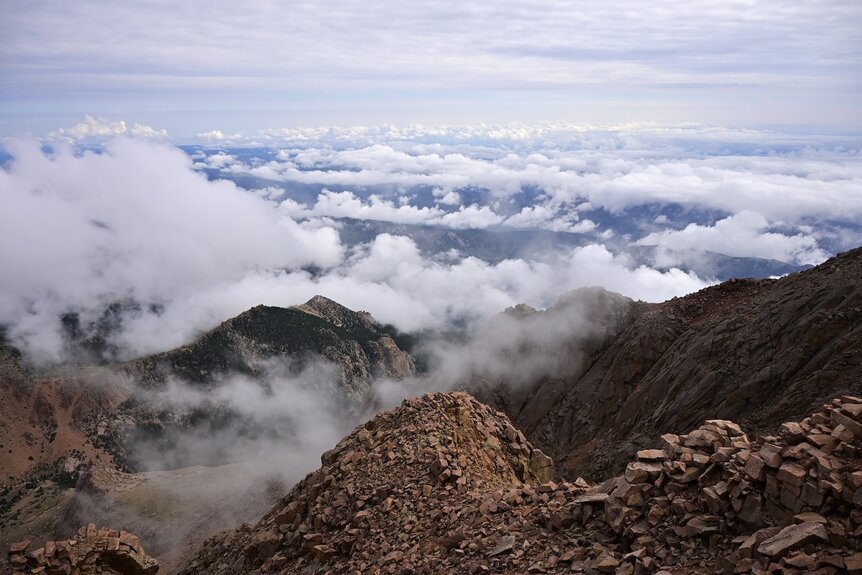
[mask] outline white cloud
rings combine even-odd
[[[221,141],[225,139],[225,134],[220,130],[211,130],[213,131],[200,132],[195,135],[200,139],[206,141]]]
[[[462,201],[460,194],[453,190],[443,190],[438,188],[432,191],[437,203],[449,206],[460,206]]]
[[[745,210],[737,214],[718,221],[712,226],[705,226],[692,223],[681,230],[668,230],[652,233],[639,240],[638,245],[655,245],[674,250],[694,249],[711,251],[733,256],[754,257],[762,257],[800,264],[819,264],[830,256],[818,247],[816,238],[802,233],[790,236],[780,233],[769,231],[769,222],[761,215],[753,211]]]
[[[627,230],[601,229],[583,213],[601,206],[614,210],[672,202],[697,210],[719,210],[718,221],[701,221],[674,229],[676,215],[663,222],[649,214],[641,242],[808,263],[824,258],[822,219],[857,222],[861,216],[858,156],[852,149],[798,147],[775,155],[752,151],[761,136],[703,129],[663,132],[655,128],[609,132],[563,132],[513,127],[465,131],[462,142],[407,141],[372,144],[353,150],[314,142],[312,148],[282,148],[274,161],[259,165],[238,151],[209,152],[193,161],[177,149],[150,142],[119,139],[100,152],[76,154],[62,147],[53,155],[42,154],[35,143],[10,146],[14,161],[0,173],[0,267],[18,270],[0,284],[0,322],[11,326],[11,336],[37,358],[58,358],[64,344],[56,328],[57,314],[72,308],[94,317],[107,303],[130,297],[163,305],[162,314],[130,313],[115,340],[128,355],[157,351],[184,343],[200,331],[257,304],[293,305],[319,293],[406,329],[440,327],[455,319],[486,317],[518,302],[544,308],[570,289],[598,284],[630,296],[655,301],[704,287],[707,282],[675,268],[665,272],[638,266],[599,243],[531,259],[508,259],[495,264],[453,253],[423,257],[412,239],[384,234],[343,256],[338,217],[467,228],[500,226],[589,233],[625,246]],[[263,187],[252,194],[226,181],[209,181],[194,168],[215,168],[230,176],[265,168],[288,185]],[[266,199],[289,192],[291,181],[324,189],[309,204],[290,197],[276,204]],[[733,140],[743,151],[710,154],[703,151],[725,146]],[[450,138],[457,130],[425,128],[418,133]],[[352,192],[327,189],[327,181],[350,184]],[[433,202],[457,193],[459,203]],[[847,242],[859,237],[847,223]],[[370,139],[371,128],[356,133]]]
[[[9,149],[15,159],[8,169],[0,171],[0,268],[17,271],[3,278],[0,322],[16,325],[11,333],[37,354],[55,355],[59,351],[51,345],[40,346],[39,337],[57,338],[38,326],[54,325],[58,313],[70,309],[96,309],[113,301],[132,297],[142,302],[164,302],[215,283],[239,281],[251,272],[312,264],[323,267],[335,266],[343,255],[337,232],[329,228],[312,229],[279,214],[272,204],[225,181],[211,182],[192,170],[190,158],[177,149],[140,140],[120,139],[112,141],[102,153],[59,151],[56,156],[46,156],[35,142],[14,142]]]
[[[842,222],[862,221],[862,167],[858,160],[858,148],[841,147],[842,139],[792,136],[746,130],[730,130],[698,126],[679,128],[630,126],[595,128],[559,124],[534,127],[511,126],[446,128],[434,131],[426,127],[400,131],[390,127],[379,134],[368,129],[335,131],[323,129],[320,141],[312,139],[311,148],[282,150],[277,160],[261,166],[233,166],[232,171],[284,182],[326,186],[364,186],[433,187],[435,199],[470,188],[486,191],[490,198],[513,198],[532,188],[543,190],[549,209],[572,208],[584,204],[614,212],[653,203],[676,203],[687,207],[708,208],[732,214],[751,208],[771,221],[799,224],[807,218],[826,218]],[[442,143],[436,146],[416,145],[430,132]],[[347,149],[335,149],[329,146],[345,134]],[[438,205],[454,205],[455,196]],[[351,142],[363,147],[349,148]]]
[[[48,139],[71,143],[100,141],[117,136],[130,136],[138,138],[167,139],[169,134],[163,129],[155,129],[150,126],[134,123],[130,126],[123,120],[111,121],[86,115],[84,121],[71,128],[62,128],[49,134]]]

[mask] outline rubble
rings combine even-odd
[[[31,545],[30,541],[24,540],[11,545],[9,551],[9,562],[12,574],[53,575],[155,575],[159,569],[158,563],[144,552],[138,537],[123,530],[104,528],[98,530],[93,523],[80,527],[76,537],[67,540],[55,541],[48,541],[44,546],[29,552],[27,550]]]
[[[546,456],[531,446],[505,416],[462,393],[446,393],[405,400],[401,407],[380,415],[355,431],[322,457],[322,467],[299,483],[257,525],[224,532],[208,540],[181,573],[278,573],[611,573],[618,575],[673,573],[784,575],[815,572],[827,575],[862,572],[862,443],[847,421],[862,422],[862,399],[845,395],[802,421],[781,426],[778,435],[750,438],[734,422],[711,419],[687,435],[664,434],[661,446],[640,451],[622,475],[592,486],[580,479],[572,483],[555,478]]]

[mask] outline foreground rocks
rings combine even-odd
[[[80,528],[76,537],[67,540],[46,542],[45,546],[29,552],[30,542],[25,540],[12,544],[9,551],[9,561],[12,574],[79,575],[104,574],[129,575],[155,575],[159,569],[158,563],[146,555],[137,537],[125,531],[105,528],[97,529],[92,523]]]
[[[552,480],[551,462],[500,414],[463,393],[451,393],[406,400],[400,408],[382,414],[350,434],[322,458],[323,466],[301,482],[256,525],[245,525],[209,539],[182,573],[613,573],[623,575],[669,571],[673,573],[862,573],[862,465],[857,458],[862,448],[862,398],[839,398],[801,422],[785,424],[777,435],[751,439],[732,421],[712,420],[687,435],[664,435],[660,446],[640,452],[621,475],[598,485]]]

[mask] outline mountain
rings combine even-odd
[[[553,466],[504,416],[461,392],[405,400],[401,407],[382,414],[357,429],[322,457],[322,466],[299,483],[257,523],[221,533],[208,540],[179,573],[185,575],[243,573],[614,573],[631,575],[635,573],[783,573],[859,573],[862,569],[862,516],[856,508],[862,503],[862,474],[856,456],[862,446],[862,398],[837,399],[801,421],[782,424],[778,434],[752,440],[733,421],[711,420],[685,435],[666,434],[655,449],[641,450],[621,475],[592,486],[579,478],[572,483],[549,481]]]
[[[177,349],[138,360],[132,364],[132,373],[145,380],[163,381],[170,376],[191,382],[212,383],[216,377],[229,373],[259,375],[266,360],[274,358],[289,359],[295,371],[318,357],[327,360],[340,367],[340,388],[347,397],[359,401],[369,392],[371,379],[380,376],[398,379],[415,374],[415,367],[410,356],[398,346],[392,336],[394,330],[387,331],[366,312],[355,312],[323,296],[316,296],[304,304],[286,308],[259,305],[227,321],[188,344]]]
[[[768,429],[787,419],[800,418],[820,404],[843,394],[862,395],[862,248],[839,255],[814,268],[775,280],[734,280],[658,304],[645,304],[591,290],[576,292],[559,305],[515,320],[528,334],[530,325],[555,326],[555,337],[540,349],[523,351],[517,362],[528,363],[538,356],[548,368],[513,380],[510,374],[487,378],[474,387],[479,397],[505,411],[532,442],[547,450],[567,473],[593,478],[616,472],[640,447],[655,442],[661,433],[681,433],[707,418],[734,419],[753,431]],[[572,306],[600,312],[603,325],[568,319]]]

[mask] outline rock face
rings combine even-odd
[[[95,525],[89,524],[80,528],[76,537],[68,540],[46,542],[44,546],[29,552],[30,542],[25,540],[12,544],[9,551],[9,561],[12,574],[77,575],[155,575],[159,569],[158,563],[144,552],[137,537],[125,531],[105,528],[97,530]]]
[[[619,297],[598,300],[594,294],[574,293],[583,308],[596,307],[608,320],[583,327],[585,323],[567,319],[565,304],[538,313],[570,323],[568,333],[561,330],[555,344],[558,356],[572,358],[536,375],[531,381],[507,382],[505,376],[483,382],[478,396],[507,413],[532,442],[547,450],[560,467],[573,474],[596,478],[620,471],[626,460],[666,432],[682,433],[708,418],[732,419],[761,432],[786,420],[801,418],[822,403],[842,394],[862,395],[862,247],[839,255],[814,268],[776,280],[734,280],[659,304],[646,304]]]
[[[430,395],[409,400],[363,425],[322,457],[323,466],[297,485],[259,522],[209,538],[181,573],[520,573],[662,573],[742,574],[847,573],[862,567],[862,439],[840,420],[862,421],[862,398],[839,398],[800,422],[782,428],[778,435],[751,439],[733,422],[713,419],[686,435],[665,434],[660,443],[629,463],[624,474],[592,486],[579,478],[573,483],[548,481],[533,474],[534,462],[545,460],[500,413],[484,406],[464,393]]]
[[[225,322],[186,346],[134,362],[130,367],[132,374],[153,381],[160,381],[171,375],[192,382],[210,383],[219,375],[231,372],[252,375],[260,373],[262,362],[272,358],[289,359],[293,368],[298,368],[308,361],[322,357],[340,367],[340,387],[348,399],[359,400],[368,393],[372,377],[381,376],[398,379],[415,374],[415,367],[409,354],[399,348],[392,336],[366,312],[355,312],[322,296],[316,296],[303,305],[286,308],[257,306]]]

